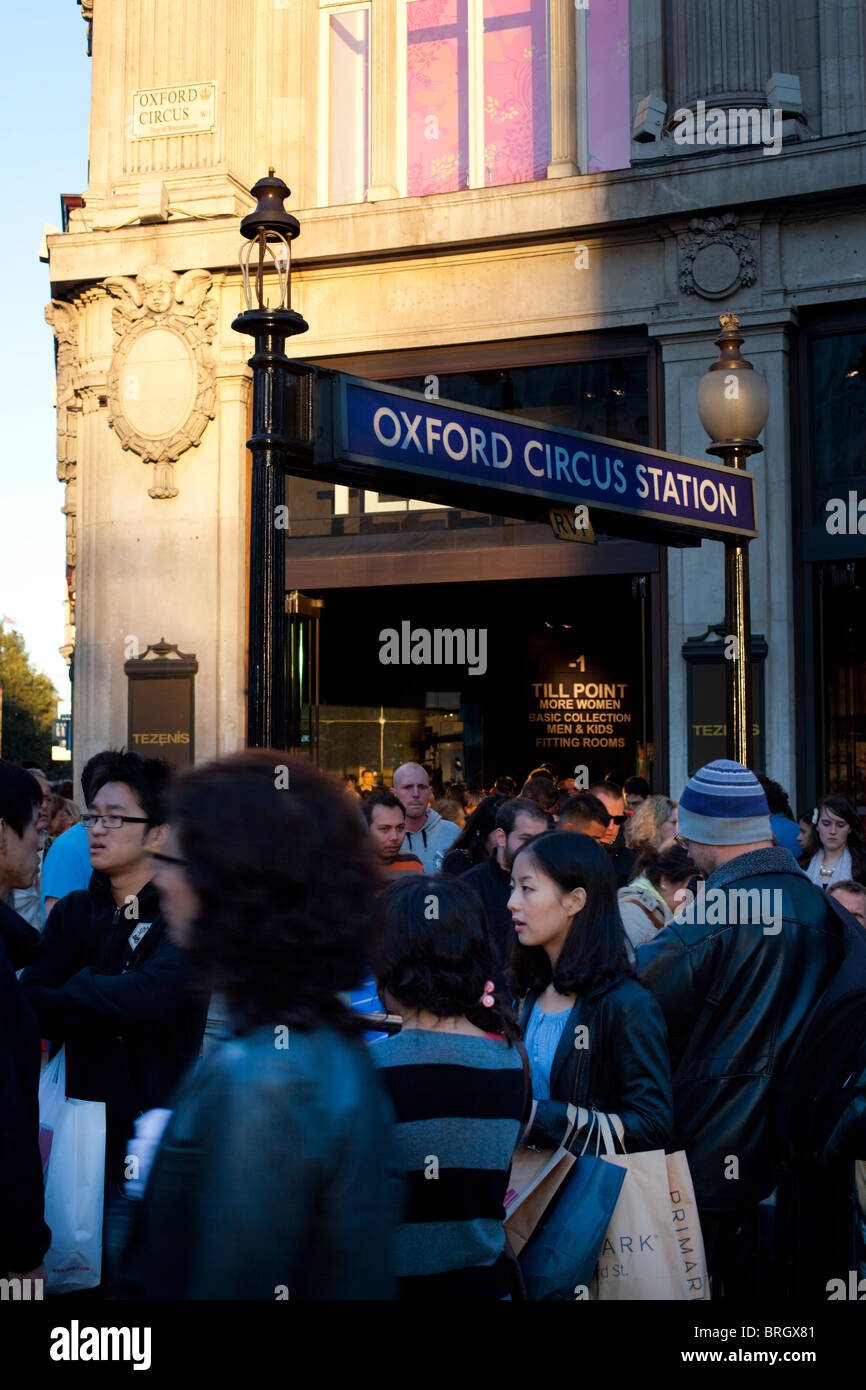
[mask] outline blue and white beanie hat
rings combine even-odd
[[[746,844],[772,839],[769,806],[763,789],[755,774],[738,762],[721,759],[708,764],[697,771],[684,789],[678,808],[678,834],[684,839],[703,844],[722,846]]]

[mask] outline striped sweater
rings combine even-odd
[[[519,1134],[524,1101],[523,1068],[518,1050],[497,1037],[408,1029],[377,1046],[372,1053],[396,1112],[398,1153],[406,1179],[406,1204],[397,1242],[397,1269],[401,1298],[453,1300],[501,1299],[509,1296],[505,1245],[503,1203],[512,1156]]]

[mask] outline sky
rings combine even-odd
[[[0,619],[13,619],[27,646],[33,666],[50,677],[62,698],[69,698],[68,670],[59,650],[64,641],[65,550],[64,487],[56,480],[56,439],[53,335],[43,316],[50,297],[48,266],[38,260],[44,224],[61,227],[60,194],[80,194],[86,188],[91,67],[86,51],[86,29],[77,0],[38,0],[37,4],[7,7],[3,18],[6,54],[17,55],[4,65],[4,99],[7,111],[16,113],[15,123],[7,120],[3,154],[5,191],[2,230],[5,329],[0,338],[4,407],[0,414]]]

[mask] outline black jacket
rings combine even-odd
[[[387,1299],[394,1297],[394,1242],[403,1194],[392,1147],[392,1112],[364,1045],[323,1028],[303,1034],[293,1030],[284,1049],[275,1043],[275,1028],[266,1026],[216,1047],[182,1085],[153,1165],[118,1287],[121,1298],[178,1300]]]
[[[640,977],[658,999],[667,1022],[673,1072],[676,1144],[686,1149],[699,1207],[718,1210],[743,1210],[767,1197],[776,1183],[777,1158],[769,1121],[774,1089],[804,1023],[837,968],[844,951],[842,925],[822,891],[809,882],[787,850],[777,847],[746,853],[715,871],[706,882],[706,910],[690,923],[671,922],[637,952]],[[745,899],[731,900],[729,893],[759,889],[780,893],[780,899],[766,899],[768,907],[781,904],[780,931],[764,931],[777,923],[750,920]],[[710,892],[723,889],[720,925],[712,924]]]
[[[21,978],[44,1035],[52,1041],[52,1052],[65,1042],[67,1089],[70,1097],[106,1101],[107,1176],[122,1176],[124,1151],[137,1114],[165,1103],[183,1073],[199,1052],[207,1008],[192,995],[192,976],[186,953],[169,941],[155,888],[149,882],[138,896],[138,916],[125,916],[133,907],[116,908],[107,877],[95,870],[88,889],[68,894],[54,906],[42,935],[42,956]],[[151,924],[133,949],[129,936],[147,922]]]
[[[40,1032],[34,1014],[15,972],[25,966],[39,951],[39,933],[0,900],[0,1279],[10,1270],[22,1274],[39,1266],[50,1244],[50,1232],[44,1221],[43,1178],[38,1142],[39,1131],[38,1092],[41,1058]]]
[[[556,1148],[567,1134],[567,1104],[619,1115],[623,1123],[625,1148],[629,1153],[669,1147],[672,1128],[671,1079],[663,1016],[652,995],[635,980],[621,975],[579,997],[570,1013],[554,1057],[550,1075],[550,1100],[538,1100],[532,1127],[524,1142],[542,1148]],[[520,1019],[524,1032],[536,995],[530,993],[524,1002]]]
[[[476,893],[483,905],[501,970],[508,965],[512,946],[515,936],[512,917],[506,906],[511,894],[509,871],[500,868],[495,850],[485,862],[472,868],[462,876],[462,881]]]

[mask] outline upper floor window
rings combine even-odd
[[[376,197],[412,196],[545,180],[551,158],[588,173],[629,167],[631,149],[629,71],[629,0],[594,0],[590,7],[575,3],[575,26],[556,26],[551,47],[548,0],[321,0],[319,183],[323,203],[335,205],[364,202],[373,183]],[[576,69],[573,109],[564,119],[560,102],[551,128],[551,73],[557,82],[570,61]],[[388,77],[374,94],[371,89],[371,51],[376,44],[390,55]],[[563,137],[562,119],[571,120],[570,133]],[[381,135],[386,122],[392,125],[387,142]]]
[[[594,0],[585,14],[586,81],[584,94],[586,117],[587,147],[581,167],[590,173],[629,167],[631,139],[629,41],[629,0],[607,0],[598,4]],[[578,26],[577,43],[581,47],[581,32]],[[582,13],[578,10],[578,22]]]
[[[329,157],[328,201],[331,206],[365,201],[369,182],[370,115],[370,11],[368,6],[361,8],[342,8],[326,13],[328,51],[329,133],[327,142]]]
[[[406,191],[409,196],[541,179],[546,175],[549,142],[548,121],[547,0],[406,0],[406,120]]]

